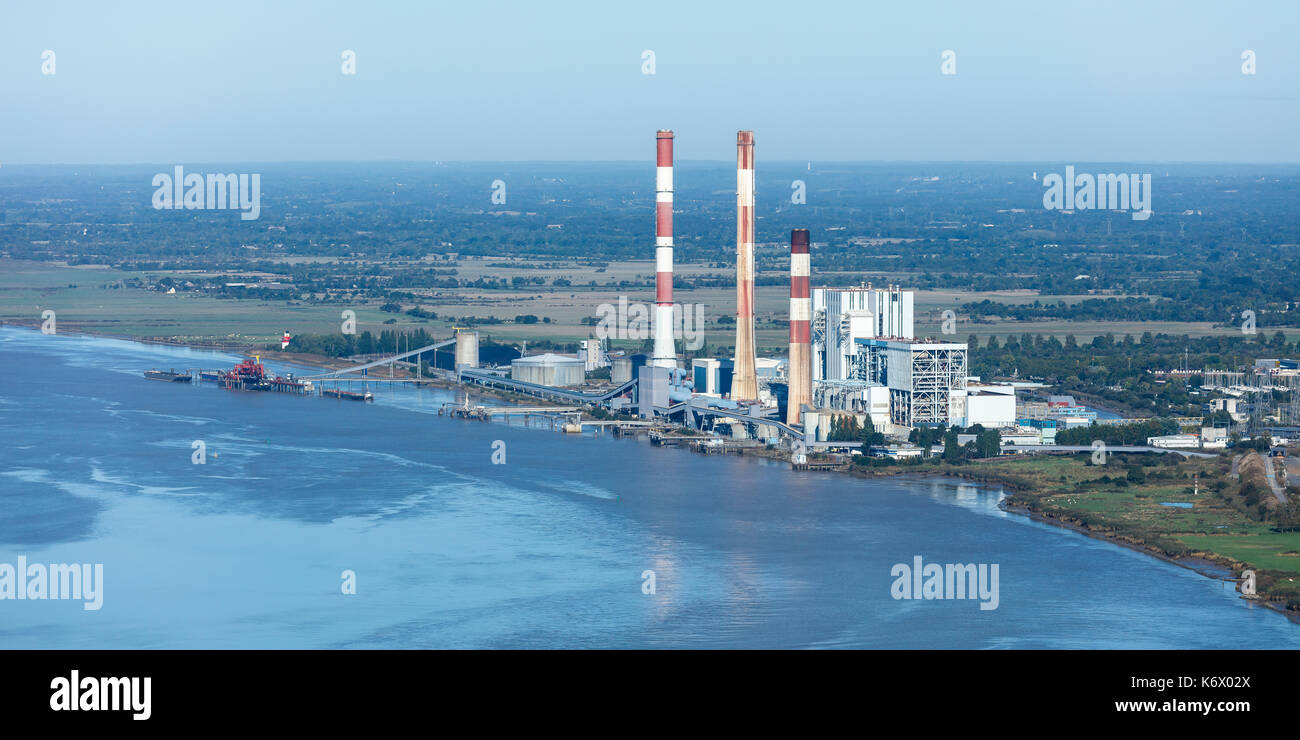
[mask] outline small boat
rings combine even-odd
[[[167,382],[191,382],[191,376],[187,373],[178,373],[173,370],[169,371],[151,370],[144,372],[144,377],[151,380],[155,380]]]

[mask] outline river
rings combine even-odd
[[[464,421],[436,414],[453,391],[379,388],[373,404],[145,381],[146,368],[229,367],[237,357],[202,351],[0,326],[0,563],[102,563],[102,609],[88,610],[75,600],[0,600],[0,648],[1211,648],[1300,647],[1300,626],[1237,597],[1230,586],[1148,556],[999,510],[1000,490],[945,480],[863,480],[832,473],[795,473],[785,464],[755,458],[713,457],[606,436],[571,436],[516,423]],[[997,609],[980,610],[978,600],[899,600],[891,597],[892,567],[920,555],[926,562],[997,564],[1000,572]],[[195,440],[204,445],[205,464],[193,463]]]

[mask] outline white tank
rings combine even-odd
[[[455,364],[457,368],[464,366],[477,368],[479,364],[479,336],[477,331],[466,331],[456,334],[455,355]]]

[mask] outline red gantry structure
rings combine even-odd
[[[796,229],[791,232],[789,334],[788,389],[786,424],[800,429],[802,405],[811,403],[810,288],[810,248],[809,231],[805,229]]]
[[[656,229],[655,233],[656,291],[656,304],[653,322],[653,366],[673,368],[676,364],[673,322],[673,151],[674,135],[671,130],[659,130],[656,135]]]
[[[752,131],[738,131],[737,139],[737,300],[734,372],[731,396],[733,400],[755,401],[759,398],[756,371],[754,327],[754,240],[755,226],[754,203],[754,136]]]

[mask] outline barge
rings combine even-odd
[[[156,380],[166,382],[182,382],[187,383],[191,382],[191,376],[187,373],[178,373],[173,370],[170,371],[150,370],[144,372],[145,379]]]
[[[370,391],[359,392],[337,389],[326,389],[322,388],[321,393],[322,397],[335,398],[342,400],[367,401],[373,401],[373,395]]]
[[[311,381],[297,378],[291,373],[281,376],[274,376],[268,373],[258,356],[251,359],[246,359],[236,365],[229,371],[199,370],[199,379],[205,382],[214,382],[224,388],[234,390],[267,391],[305,395],[313,393],[314,387]]]

